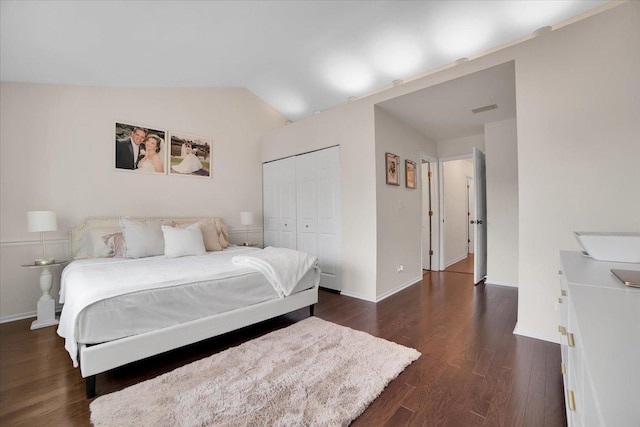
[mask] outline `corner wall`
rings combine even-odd
[[[487,227],[489,231],[487,238],[487,246],[488,258],[486,283],[518,287],[519,280],[518,267],[519,239],[518,220],[519,216],[518,201],[518,160],[516,118],[502,121],[485,124],[484,138],[486,159],[487,208]]]
[[[365,103],[352,102],[277,129],[264,136],[262,144],[262,161],[265,162],[340,144],[341,216],[341,273],[343,294],[371,301],[376,300],[376,264],[377,260],[376,245],[376,171],[374,137],[374,117],[373,106]]]
[[[517,123],[519,187],[519,275],[518,333],[550,340],[558,340],[557,327],[559,316],[555,306],[559,291],[559,249],[581,249],[573,237],[573,231],[640,231],[640,119],[640,2],[629,2],[577,23],[532,40],[526,49],[519,50],[516,63]],[[615,310],[614,306],[602,310]]]
[[[420,168],[421,164],[420,152],[434,156],[437,147],[419,132],[377,106],[375,112],[376,181],[377,241],[377,275],[376,298],[379,300],[397,291],[422,279],[421,248],[421,199],[420,190],[423,184],[420,180],[420,169],[416,169],[417,189],[410,189],[405,186],[406,175],[405,160],[413,160],[416,164],[416,168]],[[387,151],[399,156],[399,186],[386,184],[386,168],[385,155]],[[403,265],[403,271],[398,271],[399,265]],[[400,247],[395,242],[404,242]]]

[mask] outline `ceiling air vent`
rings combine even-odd
[[[470,110],[475,114],[491,110],[499,108],[497,106],[497,104],[491,104],[493,105],[489,105],[481,107],[480,107]]]

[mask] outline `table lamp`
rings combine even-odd
[[[57,230],[57,220],[55,212],[51,211],[27,211],[28,232],[41,232],[42,248],[42,259],[36,259],[34,263],[36,265],[48,265],[54,263],[55,259],[46,257],[46,243],[44,233],[48,231],[53,231]]]
[[[241,225],[245,226],[247,240],[242,244],[245,246],[250,246],[251,244],[248,240],[248,227],[254,224],[254,216],[253,212],[241,212],[240,215],[240,219]]]

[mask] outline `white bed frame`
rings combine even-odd
[[[314,304],[318,303],[318,286],[292,295],[288,297],[268,301],[157,330],[95,345],[79,345],[79,359],[81,374],[86,381],[87,398],[95,397],[95,375],[123,365],[220,335],[306,307],[310,307],[310,315],[313,315]],[[88,218],[83,225],[70,231],[70,247],[72,260],[76,258],[87,231],[93,228],[115,226],[119,224],[120,218]],[[151,218],[181,222],[194,222],[206,218]],[[135,219],[149,219],[147,218],[131,218]]]

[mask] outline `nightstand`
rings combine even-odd
[[[51,267],[60,266],[67,263],[67,261],[58,261],[45,265],[25,264],[20,266],[27,268],[38,268],[42,270],[39,279],[40,287],[42,291],[42,295],[37,304],[37,319],[33,321],[30,328],[31,330],[56,325],[60,322],[58,320],[55,316],[55,302],[50,293],[52,287],[53,279],[51,272]]]

